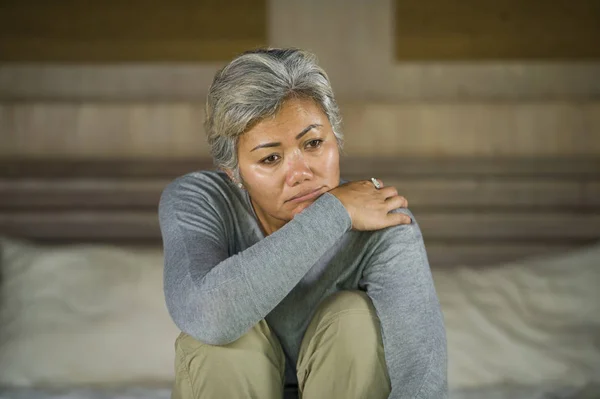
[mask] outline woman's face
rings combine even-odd
[[[339,185],[339,155],[338,144],[327,116],[311,99],[295,99],[287,100],[275,116],[261,121],[241,136],[238,142],[238,152],[240,175],[265,232],[270,234],[280,228],[324,193]]]

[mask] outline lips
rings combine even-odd
[[[311,199],[319,195],[322,188],[323,187],[318,187],[320,188],[307,190],[300,193],[288,200],[288,202],[299,202]]]

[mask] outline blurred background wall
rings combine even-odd
[[[119,158],[184,158],[208,156],[202,124],[204,96],[215,72],[238,52],[261,45],[302,47],[316,53],[331,79],[343,113],[347,155],[362,156],[470,157],[475,156],[599,156],[600,148],[600,4],[591,0],[556,1],[464,0],[460,4],[444,0],[365,0],[293,1],[289,0],[181,1],[142,2],[41,0],[0,2],[0,157]]]

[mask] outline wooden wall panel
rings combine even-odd
[[[500,60],[485,62],[477,60],[415,60],[399,62],[395,55],[395,28],[397,19],[394,12],[396,0],[349,1],[345,0],[313,1],[296,2],[288,0],[273,0],[270,4],[271,42],[279,46],[293,45],[309,48],[317,53],[324,67],[330,74],[338,94],[347,99],[396,101],[400,99],[418,101],[426,100],[503,99],[520,99],[563,98],[567,96],[597,96],[600,92],[600,64],[598,60],[588,62],[552,59],[532,61],[526,59]],[[438,0],[419,2],[420,7],[436,6]],[[418,2],[414,0],[409,0],[410,5]]]
[[[344,152],[350,156],[430,156],[435,157],[458,156],[573,156],[600,155],[600,101],[487,102],[387,103],[355,103],[341,104],[345,142]],[[0,105],[0,157],[56,157],[125,158],[190,157],[209,156],[203,127],[203,102],[124,102],[120,103],[98,102],[11,102]]]
[[[150,1],[138,0],[120,1],[116,0],[94,1],[68,0],[9,0],[0,3],[0,61],[55,62],[89,62],[172,61],[206,61],[227,60],[238,53],[267,43],[267,0],[240,0],[234,1],[198,0]]]
[[[402,101],[527,100],[583,98],[597,98],[600,94],[600,62],[576,60],[505,60],[484,62],[451,60],[398,62],[395,56],[395,0],[380,0],[358,1],[338,0],[316,1],[268,0],[267,5],[267,37],[269,45],[302,47],[314,51],[331,78],[338,99],[346,101]],[[94,64],[18,63],[0,63],[0,100],[105,101],[202,101],[220,63],[98,63]]]
[[[557,0],[553,1],[535,0],[469,0],[457,1],[439,0],[422,2],[417,0],[395,0],[395,56],[398,61],[432,60],[462,60],[577,59],[600,59],[600,3],[596,0]]]
[[[458,177],[437,176],[433,177],[407,178],[397,177],[399,173],[389,170],[385,172],[376,172],[386,185],[399,188],[402,194],[410,198],[410,205],[422,210],[429,210],[443,207],[446,213],[440,213],[441,217],[451,212],[476,212],[492,208],[506,212],[516,208],[529,211],[534,209],[542,214],[560,208],[566,213],[561,218],[570,218],[569,213],[585,210],[600,209],[600,181],[567,180],[556,177],[541,181],[537,178],[477,178],[472,176]],[[69,179],[63,177],[46,180],[42,177],[19,180],[0,178],[0,207],[15,210],[97,210],[109,210],[125,206],[142,209],[156,206],[161,191],[170,181],[170,177],[141,177],[125,179],[116,177],[95,180],[89,176],[85,178]],[[366,178],[365,172],[360,174],[351,174],[345,159],[342,170],[344,178],[357,177]],[[599,220],[583,220],[583,225],[589,225]],[[213,169],[212,165],[206,165],[204,169]]]
[[[589,155],[600,154],[600,103],[593,101],[482,102],[477,103],[467,102],[450,102],[384,104],[380,103],[350,104],[342,107],[347,139],[346,152],[352,155],[375,156],[520,156]]]
[[[432,267],[467,265],[487,266],[531,256],[565,251],[599,242],[600,232],[600,157],[594,158],[511,158],[499,159],[479,158],[413,159],[344,158],[340,168],[345,179],[356,180],[376,176],[397,187],[398,191],[409,199],[409,205],[421,227]],[[120,245],[160,245],[157,207],[162,189],[175,177],[194,170],[211,169],[210,160],[130,160],[33,160],[0,160],[0,235],[25,238],[50,243],[104,242]]]
[[[577,214],[573,215],[550,212],[543,214],[525,214],[511,213],[486,215],[465,211],[448,214],[423,212],[414,207],[415,214],[421,228],[426,232],[428,240],[439,244],[451,242],[468,243],[472,245],[483,242],[501,242],[508,243],[531,242],[549,245],[553,242],[589,244],[597,241],[600,236],[600,215]],[[159,239],[158,219],[155,210],[138,211],[131,209],[92,211],[77,211],[70,209],[63,212],[26,211],[7,213],[0,210],[0,230],[6,235],[49,241],[133,241],[156,243]],[[572,228],[564,230],[566,224],[572,224]]]
[[[202,103],[54,103],[15,103],[10,105],[0,106],[0,156],[40,156],[45,155],[53,157],[125,157],[200,156],[208,154],[205,137],[202,125],[204,115]]]

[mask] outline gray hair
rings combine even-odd
[[[237,145],[239,137],[258,122],[277,113],[285,101],[291,97],[312,99],[326,115],[332,127],[340,149],[343,143],[343,136],[341,130],[341,119],[329,80],[324,70],[317,65],[316,58],[313,54],[299,49],[259,49],[243,53],[234,59],[216,74],[207,96],[205,128],[212,157],[217,167],[232,170],[236,178],[240,179],[238,166]]]

